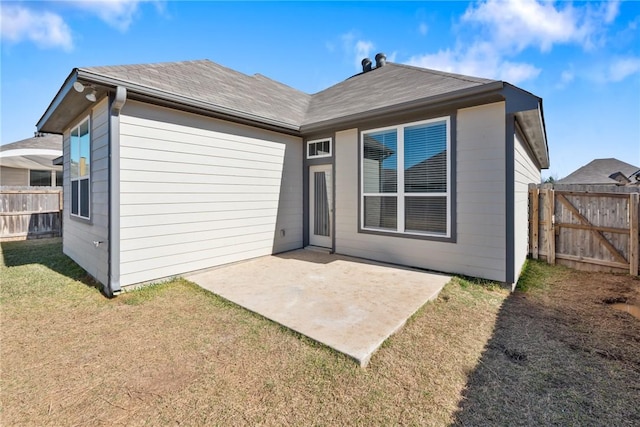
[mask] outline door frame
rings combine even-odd
[[[321,247],[333,250],[334,234],[334,180],[333,165],[330,163],[324,164],[309,165],[307,172],[308,189],[308,214],[307,229],[309,238],[308,245],[313,246]],[[315,189],[314,186],[315,182],[313,177],[315,172],[324,172],[330,176],[327,183],[327,192],[329,208],[329,236],[318,236],[313,233],[314,221],[315,217],[314,206]]]

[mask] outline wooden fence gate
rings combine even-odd
[[[62,231],[62,210],[63,206],[62,189],[58,187],[1,187],[0,192],[0,241],[32,239],[37,238],[61,236]]]
[[[529,241],[529,252],[534,259],[543,258],[550,264],[560,263],[576,269],[594,271],[627,272],[632,275],[638,275],[639,265],[639,193],[574,191],[535,187],[529,189],[530,236]]]

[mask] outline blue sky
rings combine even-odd
[[[462,2],[356,2],[255,3],[123,1],[0,2],[1,64],[0,137],[3,144],[33,136],[35,125],[73,67],[187,60],[205,58],[248,74],[260,73],[306,92],[315,93],[360,71],[360,60],[384,51],[390,61],[508,81],[543,98],[552,167],[542,175],[561,178],[594,158],[613,157],[640,166],[640,1],[576,2],[539,2],[534,0]]]

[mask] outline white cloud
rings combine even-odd
[[[607,2],[603,5],[604,11],[604,22],[609,23],[613,22],[618,15],[620,2],[619,0],[612,0]]]
[[[412,56],[407,63],[446,71],[498,79],[516,83],[536,78],[542,71],[534,64],[516,60],[517,56],[525,50],[533,48],[545,53],[557,45],[577,45],[586,50],[606,46],[609,26],[619,16],[620,4],[619,0],[592,2],[576,5],[572,3],[535,0],[481,0],[468,7],[460,19],[460,33],[455,46],[438,52]],[[603,81],[618,81],[637,71],[637,63],[633,60],[618,62],[610,67],[602,66],[592,79]],[[575,78],[573,70],[562,73],[557,87],[563,87]],[[473,28],[469,31],[464,31],[469,27]]]
[[[562,71],[562,72],[560,76],[560,82],[555,86],[560,89],[564,88],[575,79],[575,74],[573,70],[573,66],[572,68]]]
[[[498,79],[515,84],[537,77],[541,71],[540,69],[531,64],[506,61],[502,61],[498,66]]]
[[[549,2],[541,3],[535,0],[521,0],[513,1],[487,0],[469,8],[462,17],[463,21],[479,23],[485,25],[493,36],[494,41],[503,47],[513,47],[519,51],[530,46],[537,46],[543,51],[548,51],[556,43],[561,43],[584,40],[586,28],[579,25],[577,12],[569,3],[562,9],[557,9],[553,3]]]
[[[365,58],[370,58],[370,55],[375,47],[372,41],[359,39],[354,31],[346,33],[341,36],[344,52],[357,70],[361,70],[361,61]]]
[[[478,23],[484,26],[493,41],[505,49],[513,49],[518,52],[532,46],[546,53],[556,44],[576,43],[590,50],[596,45],[601,43],[606,26],[613,22],[619,13],[619,0],[606,1],[598,4],[589,2],[579,8],[570,3],[542,2],[538,0],[486,0],[468,8],[462,18],[464,22]]]
[[[374,47],[374,44],[370,41],[358,40],[355,45],[355,62],[357,67],[360,66],[362,59],[370,57],[370,54]]]
[[[0,33],[2,40],[17,42],[29,40],[42,48],[60,47],[68,51],[73,49],[73,39],[70,27],[61,16],[51,11],[39,10],[16,4],[12,5],[4,3],[0,9]],[[123,32],[129,28],[139,10],[140,2],[153,2],[158,13],[164,13],[164,2],[153,0],[82,0],[63,3],[72,7],[83,10],[94,15],[111,26]],[[52,7],[61,6],[52,3]]]
[[[67,51],[73,50],[73,42],[70,28],[59,15],[45,11],[43,12],[31,10],[22,6],[5,4],[0,9],[0,34],[2,39],[17,43],[25,40],[29,40],[33,42],[38,46],[42,48],[52,48],[59,47]]]
[[[636,57],[632,57],[628,58],[621,58],[616,60],[609,65],[608,72],[608,80],[614,82],[619,82],[632,75],[640,72],[640,58]]]
[[[426,23],[422,22],[419,24],[418,31],[422,36],[424,36],[428,33],[428,29],[429,29]]]
[[[85,0],[72,2],[76,6],[90,12],[98,16],[103,21],[109,25],[123,32],[127,31],[139,9],[139,4],[143,1],[137,0]]]
[[[640,57],[618,57],[605,64],[601,62],[594,66],[589,70],[585,72],[586,79],[594,82],[600,84],[615,83],[620,82],[633,75],[640,74]]]
[[[504,60],[492,44],[485,42],[480,42],[465,49],[461,48],[441,50],[434,54],[418,55],[410,58],[407,64],[454,73],[481,77],[502,80],[515,84],[537,77],[541,70],[530,64]]]

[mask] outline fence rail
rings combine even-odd
[[[63,205],[62,194],[62,189],[57,187],[0,187],[0,241],[19,240],[60,236],[62,232],[62,209]]]
[[[640,238],[639,229],[640,193],[627,191],[607,192],[599,190],[595,192],[568,186],[561,189],[544,187],[529,188],[530,225],[529,252],[534,259],[542,258],[551,264],[560,263],[580,270],[598,271],[627,272],[632,275],[638,275]]]

